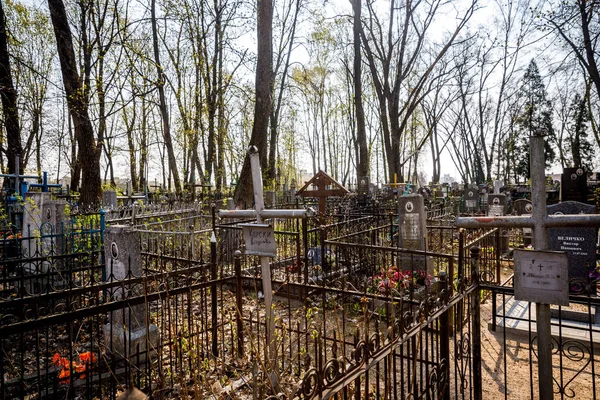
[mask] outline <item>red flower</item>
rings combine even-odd
[[[81,362],[86,363],[93,363],[97,361],[96,357],[94,353],[88,351],[88,352],[81,353],[79,356]]]

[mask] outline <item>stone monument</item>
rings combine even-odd
[[[587,202],[587,173],[581,168],[564,168],[561,177],[561,202],[570,201]]]
[[[533,211],[533,206],[531,201],[526,199],[517,199],[514,203],[513,207],[514,213],[518,216],[531,216]],[[532,235],[533,233],[532,228],[526,227],[522,228],[523,242],[525,247],[529,246],[532,242]]]
[[[463,193],[463,212],[468,213],[475,213],[479,212],[479,192],[477,187],[467,186]]]
[[[568,227],[564,228],[548,228],[548,237],[549,249],[557,251],[566,251],[568,258],[569,279],[579,278],[587,280],[591,270],[596,267],[596,245],[598,238],[598,228],[594,227]],[[595,206],[571,201],[554,204],[547,207],[548,215],[591,214],[595,214]]]
[[[117,208],[118,204],[117,199],[117,192],[113,190],[105,190],[102,194],[102,207],[108,209]]]
[[[147,317],[145,304],[139,304],[119,310],[112,311],[109,315],[109,323],[103,327],[106,344],[112,344],[111,351],[118,357],[144,362],[147,354],[154,355],[155,349],[158,344],[159,334],[157,326],[152,324],[147,325]],[[132,227],[121,225],[114,225],[107,228],[104,235],[104,248],[106,264],[106,282],[122,281],[132,277],[140,277],[143,273],[141,265],[141,249],[139,235]],[[107,290],[107,295],[113,301],[136,297],[143,295],[141,285],[134,285],[125,282],[121,285]]]
[[[415,194],[400,196],[398,199],[399,212],[398,227],[399,236],[398,243],[398,247],[411,250],[416,250],[427,251],[427,246],[426,215],[423,196]],[[403,269],[426,269],[429,274],[433,273],[430,257],[419,255],[405,253],[399,256],[398,264]]]

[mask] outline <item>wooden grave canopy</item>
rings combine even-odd
[[[321,169],[319,172],[305,184],[302,188],[297,191],[296,195],[303,197],[313,197],[319,199],[319,213],[324,215],[325,211],[326,198],[332,196],[343,196],[350,193],[342,184],[338,182]],[[309,190],[312,186],[314,189]]]

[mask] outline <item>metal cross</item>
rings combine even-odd
[[[258,150],[255,146],[251,146],[248,150],[250,159],[255,206],[254,210],[220,210],[217,215],[221,218],[255,218],[257,223],[262,223],[265,219],[280,218],[305,218],[314,216],[315,212],[311,209],[264,209],[263,184]],[[273,336],[275,329],[274,315],[272,306],[273,302],[270,267],[270,257],[264,256],[260,256],[262,279],[267,321],[266,328],[267,341],[269,344],[269,352],[267,357],[272,363],[272,367],[276,366],[273,358],[276,353],[276,343]]]

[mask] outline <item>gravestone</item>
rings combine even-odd
[[[297,194],[296,187],[296,181],[294,180],[293,179],[290,185],[289,196],[289,200],[287,201],[291,204],[294,204],[296,201],[296,192]]]
[[[502,194],[488,194],[488,216],[501,216],[505,215],[506,199],[506,195]]]
[[[532,216],[533,206],[531,201],[526,199],[517,199],[514,203],[513,207],[514,213],[518,216]],[[522,231],[524,246],[526,247],[532,244],[532,240],[533,230],[529,227],[523,227]]]
[[[587,280],[590,270],[596,266],[596,245],[598,237],[598,229],[594,227],[586,227],[562,228],[548,228],[548,241],[550,250],[563,251],[567,253],[568,259],[569,279],[579,278]],[[595,214],[595,206],[576,202],[570,201],[548,206],[547,209],[548,215]]]
[[[362,196],[368,196],[369,192],[369,187],[370,183],[369,178],[368,176],[362,176],[358,181],[358,194]]]
[[[107,344],[112,344],[112,352],[118,357],[129,359],[132,354],[136,355],[129,361],[145,362],[147,352],[154,356],[159,337],[157,325],[149,324],[147,329],[147,316],[145,304],[140,304],[114,311],[109,314],[109,323],[103,326],[105,340]],[[104,249],[106,264],[106,281],[110,282],[123,280],[132,277],[139,277],[143,275],[141,263],[141,247],[138,233],[132,227],[121,225],[114,225],[106,228],[104,236]],[[107,294],[112,301],[120,300],[143,295],[143,286],[124,284],[118,287],[113,287],[107,290]],[[138,351],[143,354],[137,356]]]
[[[479,192],[477,187],[468,186],[463,193],[463,212],[470,213],[474,213],[479,212]]]
[[[63,200],[52,200],[50,192],[28,192],[25,196],[23,211],[22,252],[24,258],[56,256],[62,254],[63,244],[63,223],[66,219],[65,212],[67,202]],[[34,263],[28,263],[24,264],[24,273],[28,275],[33,274],[45,274],[51,265],[50,261],[45,261],[41,260]],[[60,286],[59,276],[52,278],[52,283]],[[29,284],[33,284],[32,280]]]
[[[458,182],[452,182],[450,186],[450,195],[454,197],[459,196],[459,191],[460,193]]]
[[[235,203],[233,198],[227,198],[226,201],[226,209],[230,210],[234,210],[235,208]]]
[[[568,201],[587,202],[587,173],[581,168],[564,168],[561,177],[561,201]]]
[[[117,199],[117,192],[113,190],[104,190],[102,194],[102,204],[103,208],[112,209],[112,208],[116,208],[118,206]]]
[[[483,185],[479,185],[479,201],[480,211],[486,213],[487,213],[488,209],[488,198],[489,194],[491,191],[487,186]]]
[[[442,196],[445,197],[450,196],[450,185],[447,183],[443,183],[442,186]]]
[[[427,246],[426,215],[423,196],[416,194],[401,196],[398,199],[399,212],[398,225],[399,236],[398,241],[398,247],[411,250],[416,250],[427,251]],[[402,269],[426,269],[429,274],[433,274],[430,257],[405,253],[399,255],[398,264]]]
[[[504,188],[504,182],[499,180],[495,180],[493,184],[493,193],[495,194],[499,194],[501,193],[501,189]]]
[[[533,206],[531,201],[527,199],[518,199],[514,201],[514,203],[513,207],[515,215],[520,216],[529,216],[531,215],[533,210]]]
[[[504,216],[506,213],[507,198],[505,194],[488,194],[488,210],[487,215],[496,217],[499,216]],[[505,229],[500,229],[500,240],[499,247],[498,251],[502,254],[509,250],[509,236],[510,238],[509,230]]]
[[[272,208],[276,206],[276,192],[272,190],[266,190],[265,193],[265,207],[268,208]]]

